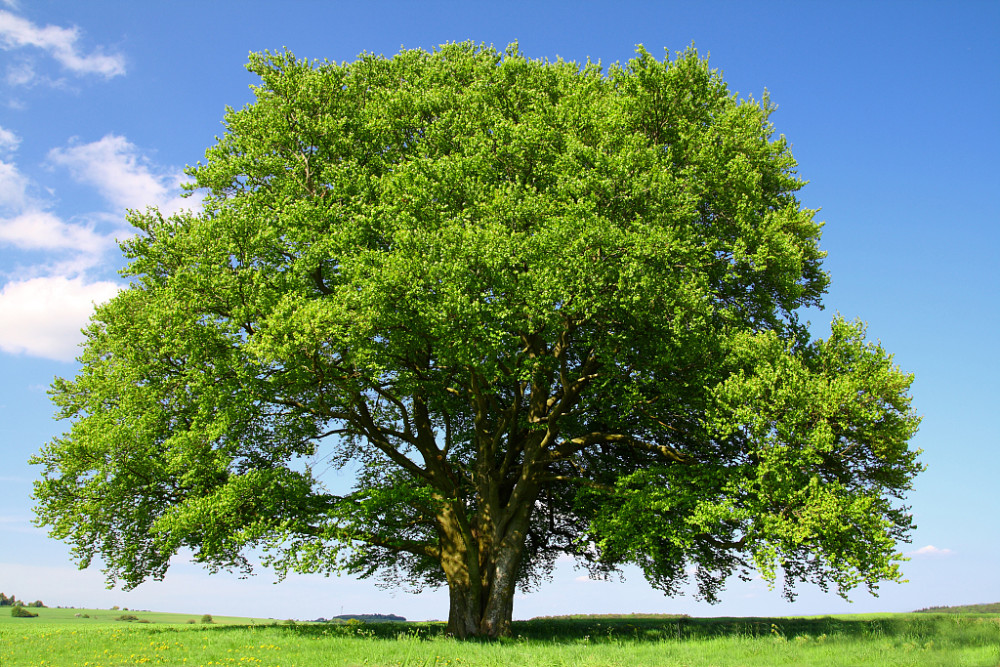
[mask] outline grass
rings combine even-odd
[[[28,610],[38,614],[38,618],[32,620],[37,623],[54,624],[62,625],[67,624],[91,626],[111,622],[123,615],[133,615],[146,622],[160,624],[188,624],[191,620],[198,624],[203,614],[184,614],[121,609],[117,610],[99,609],[51,608],[46,607],[38,608],[33,607]],[[224,616],[213,616],[214,624],[227,625],[243,625],[269,623],[274,619]],[[0,612],[0,628],[7,624],[31,619],[20,619],[11,617],[9,607],[1,607]]]
[[[610,667],[739,667],[872,665],[877,667],[904,666],[994,667],[1000,664],[1000,616],[911,614],[822,617],[693,619],[685,618],[594,617],[532,620],[514,623],[514,638],[493,642],[460,642],[445,636],[440,623],[316,624],[277,625],[244,623],[187,624],[201,615],[91,610],[39,610],[50,613],[35,619],[0,618],[0,665],[7,667],[33,666],[114,667],[126,665],[207,665],[275,667],[345,666],[422,667],[500,667],[504,665]],[[109,620],[122,612],[159,620],[144,624]],[[76,618],[74,613],[90,613],[91,619]]]

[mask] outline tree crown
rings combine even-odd
[[[912,526],[905,507],[895,503],[920,467],[907,444],[918,426],[907,396],[910,380],[857,324],[837,318],[828,339],[812,341],[796,312],[819,304],[829,281],[821,266],[820,225],[794,196],[802,186],[786,141],[773,135],[769,100],[738,99],[693,48],[661,62],[640,48],[634,60],[608,68],[526,59],[514,45],[503,52],[466,43],[341,63],[300,61],[289,53],[254,54],[248,68],[261,78],[253,104],[225,113],[226,132],[189,173],[204,210],[165,218],[154,210],[129,214],[140,234],[124,243],[131,285],[94,314],[76,380],[57,379],[52,395],[73,428],[35,457],[46,473],[36,488],[39,520],[70,541],[83,565],[101,554],[109,577],[130,586],[165,572],[172,554],[187,546],[209,567],[248,567],[247,547],[268,547],[276,570],[382,572],[416,585],[507,586],[503,566],[528,585],[562,553],[577,555],[598,574],[628,561],[640,564],[654,584],[673,593],[694,563],[701,594],[713,599],[727,576],[756,568],[773,580],[780,566],[788,586],[806,580],[846,589],[898,577],[896,544]],[[350,463],[360,471],[353,491],[335,493],[322,482],[322,467]]]

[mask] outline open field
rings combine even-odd
[[[936,666],[995,667],[1000,664],[1000,615],[962,615],[910,614],[775,618],[644,618],[640,617],[539,619],[515,623],[513,639],[494,642],[460,642],[444,636],[441,623],[319,624],[249,624],[188,624],[199,615],[134,612],[149,623],[112,621],[121,611],[40,609],[51,613],[32,619],[0,618],[0,664],[4,667],[36,666],[111,667],[130,665],[202,665],[288,667],[376,665],[390,667],[498,667],[507,665],[574,666],[772,667],[777,665],[828,666]],[[77,618],[74,613],[90,613],[91,619]]]
[[[2,607],[0,611],[0,627],[9,624],[46,624],[95,626],[115,622],[118,617],[128,614],[135,616],[145,622],[159,624],[179,624],[200,623],[203,613],[189,614],[154,612],[130,609],[110,610],[106,609],[58,608],[25,608],[30,612],[39,614],[37,618],[31,619],[12,618],[10,614],[10,607]],[[275,619],[223,616],[212,616],[215,625],[244,625],[270,623]]]

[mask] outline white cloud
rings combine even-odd
[[[120,290],[116,283],[106,281],[88,282],[81,277],[48,276],[7,283],[0,291],[0,351],[16,354],[25,354],[62,361],[71,361],[78,354],[78,344],[84,339],[80,331],[89,319],[95,304],[107,301]]]
[[[0,161],[0,211],[21,211],[28,203],[27,191],[29,184],[28,179],[22,175],[14,164]]]
[[[30,181],[13,164],[0,161],[0,246],[12,246],[20,250],[56,252],[72,256],[68,261],[65,257],[60,260],[61,272],[76,273],[96,265],[105,251],[114,245],[112,234],[102,234],[97,232],[91,223],[67,223],[46,209],[46,203],[38,201],[29,194]],[[37,275],[37,268],[27,272]]]
[[[44,209],[45,203],[37,201],[28,194],[30,182],[11,164],[0,162],[0,214],[7,213],[6,217],[0,215],[0,247],[7,246],[19,250],[46,254],[43,263],[16,267],[17,278],[0,287],[0,351],[68,361],[76,356],[78,343],[83,339],[80,330],[86,323],[93,309],[92,301],[103,302],[118,292],[117,284],[111,282],[86,280],[82,274],[100,263],[103,254],[114,243],[110,235],[98,233],[92,225],[68,223]],[[8,276],[14,272],[11,265],[3,270]]]
[[[11,131],[0,126],[0,153],[16,151],[20,142],[20,138]]]
[[[113,245],[113,238],[96,233],[92,227],[76,224],[68,224],[49,212],[38,210],[29,210],[9,219],[0,219],[0,243],[7,243],[24,250],[64,250],[80,252],[92,256],[98,255]]]
[[[114,296],[121,287],[116,283],[91,274],[102,266],[116,234],[120,237],[133,233],[123,222],[123,209],[156,206],[167,215],[192,205],[178,195],[182,173],[161,169],[143,157],[139,150],[122,136],[109,135],[98,141],[53,149],[49,154],[50,164],[66,168],[74,180],[94,187],[110,206],[106,210],[82,214],[68,221],[50,210],[54,203],[31,196],[32,188],[45,191],[19,172],[15,164],[0,161],[0,246],[23,252],[21,267],[5,267],[0,276],[0,352],[24,354],[69,362],[76,357],[83,337],[79,330],[88,322],[95,302],[100,303]]]
[[[181,198],[178,193],[180,184],[184,181],[184,172],[153,173],[135,145],[122,136],[110,134],[97,141],[54,149],[48,155],[49,160],[54,164],[67,168],[75,180],[95,186],[102,196],[120,212],[130,208],[141,210],[148,206],[156,206],[167,216],[183,208],[190,209],[193,203],[190,199]]]
[[[945,548],[939,548],[932,545],[928,545],[907,553],[908,556],[921,557],[940,557],[949,556],[955,554],[952,550]]]
[[[8,65],[5,79],[7,83],[13,86],[25,86],[35,83],[44,83],[54,86],[61,85],[50,80],[46,77],[38,77],[31,62],[27,61],[22,61]]]
[[[65,28],[51,25],[40,27],[29,21],[4,10],[0,10],[0,49],[9,50],[26,47],[36,47],[48,53],[67,69],[77,74],[97,74],[109,78],[125,74],[125,64],[123,56],[119,54],[106,54],[99,48],[88,56],[80,53],[77,43],[81,34],[78,27]],[[30,79],[22,81],[26,84]]]

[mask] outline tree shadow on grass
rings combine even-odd
[[[945,640],[960,646],[997,645],[1000,641],[1000,615],[902,614],[875,618],[791,617],[694,618],[686,617],[658,618],[601,617],[541,619],[513,622],[512,636],[498,641],[534,641],[554,643],[577,643],[585,639],[588,643],[650,642],[697,640],[727,638],[847,638],[857,640],[896,640],[922,643]],[[299,623],[275,622],[271,624],[247,625],[200,625],[199,630],[224,633],[256,628],[305,637],[352,637],[372,639],[446,639],[445,623],[438,622],[330,623]]]

